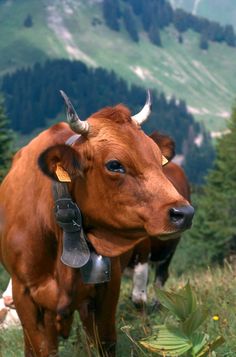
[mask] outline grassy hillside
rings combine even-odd
[[[217,350],[217,357],[234,357],[236,354],[236,317],[235,313],[236,307],[236,287],[235,268],[228,266],[223,270],[216,268],[205,272],[194,274],[189,273],[180,278],[175,277],[172,271],[172,276],[167,285],[167,288],[176,290],[185,284],[188,279],[196,292],[198,299],[206,308],[208,312],[208,317],[201,331],[208,333],[211,337],[224,336],[226,341],[224,345]],[[142,313],[135,310],[129,298],[131,290],[131,280],[128,278],[123,278],[121,293],[117,317],[118,337],[118,350],[117,357],[141,356],[153,357],[158,355],[140,349],[137,343],[141,338],[151,335],[156,324],[163,323],[165,316],[164,312],[153,309],[152,301],[154,294],[151,285],[149,291],[149,300],[147,310]],[[99,357],[94,350],[91,354],[85,341],[84,333],[76,329],[76,325],[80,324],[78,316],[76,316],[73,330],[70,339],[65,342],[61,341],[60,348],[60,357],[71,357],[78,356],[78,350],[81,356]],[[1,357],[23,357],[23,342],[21,330],[9,330],[0,333],[0,353]],[[219,320],[215,321],[211,318],[215,315],[219,315]],[[78,333],[80,341],[76,342]]]
[[[189,12],[202,16],[221,23],[222,24],[232,24],[236,29],[236,7],[235,0],[170,0],[170,2],[174,8],[180,7],[184,9]]]
[[[42,61],[48,58],[66,58],[82,60],[91,66],[101,66],[115,71],[129,81],[148,87],[154,87],[166,93],[186,100],[192,113],[213,131],[223,130],[225,126],[225,118],[227,118],[234,100],[236,91],[236,83],[234,79],[236,74],[235,60],[236,50],[224,44],[210,44],[210,49],[206,52],[198,49],[199,36],[191,32],[184,34],[184,44],[178,44],[177,34],[173,28],[169,28],[162,33],[163,48],[159,48],[150,43],[145,34],[141,33],[139,44],[132,42],[124,29],[119,32],[111,31],[104,25],[101,10],[101,1],[65,0],[61,1],[53,0],[49,1],[43,0],[0,0],[0,31],[1,35],[0,48],[0,75],[20,67],[30,65],[36,61]],[[29,13],[32,17],[33,26],[29,28],[24,27],[23,23]]]

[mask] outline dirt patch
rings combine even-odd
[[[79,48],[75,42],[72,34],[66,26],[64,22],[63,17],[60,13],[59,9],[54,6],[47,6],[47,20],[49,28],[52,30],[58,39],[63,45],[70,59],[74,59],[81,60],[89,64],[89,65],[96,66],[96,62]],[[63,10],[68,14],[72,10],[68,6]]]

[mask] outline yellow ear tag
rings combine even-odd
[[[162,166],[165,166],[168,162],[167,158],[166,157],[162,155]]]
[[[70,176],[69,175],[66,170],[64,170],[60,164],[61,163],[58,163],[56,169],[55,173],[57,177],[60,182],[71,182]]]

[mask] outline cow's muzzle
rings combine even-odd
[[[192,221],[194,214],[194,208],[190,205],[185,205],[187,206],[174,207],[170,208],[169,212],[170,220],[173,226],[179,230],[183,230],[187,229],[191,227]]]

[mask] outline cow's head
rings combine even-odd
[[[193,209],[189,204],[176,190],[163,173],[163,157],[162,150],[165,154],[165,140],[160,140],[159,146],[141,130],[140,125],[142,121],[146,119],[150,112],[150,97],[140,113],[132,117],[129,110],[123,105],[105,108],[92,115],[87,121],[80,121],[69,100],[63,92],[67,105],[67,112],[71,128],[81,135],[72,146],[64,145],[57,145],[49,148],[40,155],[39,162],[40,166],[44,173],[56,180],[58,179],[58,167],[64,171],[71,181],[68,185],[72,196],[79,206],[83,214],[85,228],[89,238],[101,254],[110,256],[119,254],[132,247],[134,243],[148,235],[166,237],[170,234],[184,230],[190,227],[193,214]]]

